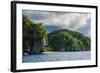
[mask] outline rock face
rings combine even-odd
[[[33,54],[38,54],[42,53],[45,45],[44,42],[44,40],[37,40],[39,41],[34,41],[36,42],[32,43],[32,46],[28,41],[24,46],[24,53]]]
[[[24,51],[23,49],[23,54],[27,53],[28,54],[39,54],[43,52],[44,50],[44,46],[48,45],[47,44],[47,42],[44,37],[43,39],[35,41],[31,42],[33,41],[30,42],[29,40],[27,41],[22,42],[24,43],[23,45]]]
[[[44,44],[43,45],[43,40],[40,40],[36,41],[33,45],[35,46],[33,47],[31,52],[34,54],[38,54],[43,52]]]
[[[27,37],[30,39],[26,40],[26,37],[23,42],[24,43],[23,47],[24,49],[24,53],[33,54],[39,54],[43,52],[44,42],[44,40],[42,39],[37,39],[39,40],[36,39],[38,34],[37,30],[32,31],[34,30],[32,30],[28,31],[32,33],[31,34],[30,36],[32,37]],[[35,37],[35,38],[34,39],[34,37]]]

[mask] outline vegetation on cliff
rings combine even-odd
[[[43,40],[46,36],[46,33],[45,28],[42,23],[35,23],[30,20],[27,16],[23,16],[23,53],[27,52],[28,53],[32,54],[37,53],[42,53],[43,51],[43,46],[44,48],[43,44]]]

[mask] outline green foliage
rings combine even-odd
[[[34,35],[34,39],[37,40],[42,40],[45,36],[46,38],[46,32],[44,27],[42,23],[39,23],[35,25],[34,31],[33,32],[37,35]]]
[[[45,46],[44,48],[44,52],[49,52],[54,51],[53,48],[52,48],[49,46]]]
[[[49,47],[50,45],[54,50],[55,51],[85,51],[90,50],[90,38],[87,37],[80,33],[69,30],[63,29],[65,30],[62,30],[54,31],[48,34]]]
[[[24,26],[23,30],[24,36],[31,38],[30,39],[34,38],[34,40],[40,40],[44,38],[45,36],[46,38],[46,32],[44,27],[42,23],[35,23],[28,19],[28,17],[24,16],[23,17],[23,28]]]

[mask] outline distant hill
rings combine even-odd
[[[52,51],[90,51],[91,50],[90,43],[91,45],[91,41],[90,38],[85,36],[81,33],[70,30],[64,29],[60,30],[56,30],[50,33],[48,33],[48,47],[50,47]]]
[[[59,26],[49,25],[45,25],[46,32],[51,33],[49,32],[54,32],[52,31],[63,29]]]

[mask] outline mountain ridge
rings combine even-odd
[[[50,33],[48,33],[48,42],[49,46],[53,48],[53,51],[61,51],[59,50],[68,51],[90,51],[90,41],[91,43],[90,37],[88,37],[84,35],[81,33],[74,31],[66,29],[62,29],[60,30],[56,30]]]

